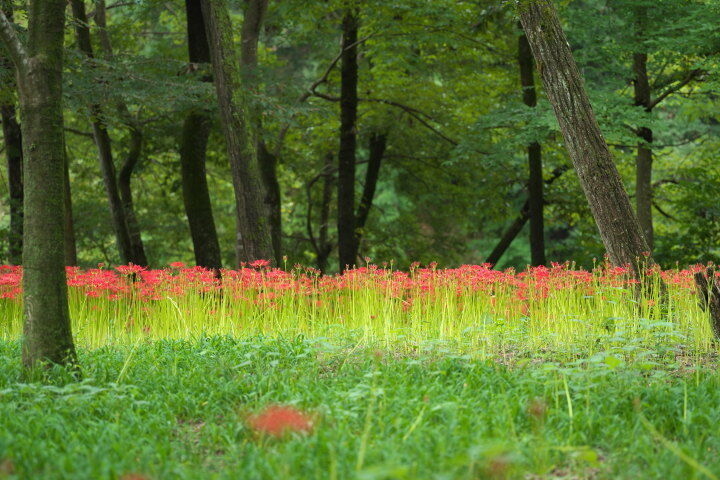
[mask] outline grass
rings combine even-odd
[[[0,457],[13,464],[17,478],[116,478],[133,473],[149,478],[380,478],[714,478],[702,472],[720,472],[720,439],[715,433],[720,417],[720,377],[713,368],[700,367],[681,375],[672,365],[648,371],[631,365],[613,367],[602,362],[581,368],[547,362],[514,366],[430,350],[411,356],[395,356],[387,352],[348,350],[305,340],[215,337],[196,341],[168,340],[80,351],[86,377],[85,381],[47,386],[18,383],[18,343],[0,343]],[[316,416],[314,432],[277,439],[258,435],[246,426],[247,416],[270,404],[292,404]]]
[[[492,272],[479,266],[452,270],[417,269],[407,274],[372,268],[337,277],[319,277],[310,272],[286,272],[250,269],[225,273],[222,289],[210,278],[189,268],[135,273],[138,281],[108,270],[70,272],[70,305],[85,379],[78,383],[59,370],[50,386],[20,381],[20,311],[17,268],[0,276],[0,355],[0,478],[95,479],[236,478],[361,479],[718,478],[720,437],[715,434],[720,418],[720,376],[706,316],[698,306],[691,286],[692,270],[663,272],[669,294],[663,302],[652,293],[639,295],[618,271],[575,272],[562,267],[524,272]],[[276,438],[256,432],[250,419],[271,405],[291,405],[313,417],[313,431]]]

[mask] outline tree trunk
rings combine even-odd
[[[206,151],[212,121],[209,112],[199,109],[188,114],[183,125],[180,146],[180,156],[183,200],[193,243],[196,264],[205,268],[217,270],[222,267],[221,253],[212,208],[206,174]],[[211,60],[202,12],[200,0],[185,0],[189,59],[192,64],[209,64]],[[211,77],[207,76],[204,80],[211,81]]]
[[[544,265],[546,261],[544,239],[544,220],[543,211],[544,205],[542,160],[541,145],[537,142],[533,142],[527,146],[528,163],[529,167],[528,196],[530,228],[530,240],[531,262],[532,266]],[[519,36],[518,47],[518,56],[524,105],[535,108],[536,104],[536,94],[533,70],[533,56],[526,35]]]
[[[639,139],[636,160],[636,209],[639,223],[645,239],[650,250],[652,250],[654,241],[652,213],[652,167],[653,157],[651,145],[653,140],[653,131],[647,127],[641,127],[638,131]],[[634,87],[635,105],[644,107],[646,112],[650,112],[651,92],[647,71],[647,53],[635,53],[633,57]]]
[[[131,127],[129,151],[118,175],[118,187],[125,213],[131,243],[133,263],[144,266],[148,265],[148,262],[141,237],[141,233],[138,221],[135,212],[132,193],[131,183],[132,175],[140,159],[142,148],[143,139],[141,131]]]
[[[486,257],[485,262],[495,266],[502,256],[507,250],[519,233],[520,233],[530,217],[529,210],[529,200],[527,200],[521,209],[520,213],[513,223],[508,228],[503,234],[501,238],[487,258]]]
[[[316,266],[323,274],[327,272],[328,260],[333,248],[332,244],[329,240],[329,234],[330,212],[334,186],[334,176],[332,172],[332,167],[334,160],[334,155],[330,152],[326,157],[323,172],[323,187],[321,201],[320,216],[320,220]]]
[[[77,266],[77,252],[72,205],[72,199],[69,169],[69,160],[66,149],[64,156],[64,227],[65,249],[65,266]]]
[[[356,244],[359,245],[364,233],[365,226],[371,209],[378,181],[380,169],[386,148],[387,144],[387,134],[381,134],[373,133],[370,138],[369,143],[369,154],[364,186],[355,222],[356,236]]]
[[[135,262],[132,244],[125,211],[120,195],[117,182],[117,177],[112,150],[112,143],[105,124],[103,111],[101,105],[94,104],[89,106],[94,139],[98,150],[98,158],[109,205],[121,263]],[[94,58],[84,0],[71,0],[72,11],[75,21],[75,28],[78,45],[83,54],[92,62]]]
[[[277,157],[270,152],[263,140],[262,113],[256,102],[250,101],[251,119],[253,123],[256,137],[255,142],[264,189],[264,202],[270,223],[272,240],[275,261],[278,265],[282,263],[282,229],[281,206],[281,192],[277,174]],[[241,69],[247,90],[258,93],[259,87],[257,50],[258,50],[259,39],[267,8],[268,0],[246,0],[245,14],[241,34]]]
[[[652,262],[651,258],[644,259],[648,248],[607,145],[601,133],[583,85],[583,81],[558,18],[552,0],[533,0],[522,3],[519,8],[521,21],[536,60],[544,88],[552,105],[567,147],[611,262],[617,266],[631,266],[633,273],[638,277],[644,263]]]
[[[23,212],[23,194],[22,141],[21,128],[17,121],[15,107],[12,103],[0,106],[0,112],[2,116],[2,124],[7,162],[7,169],[9,192],[10,222],[8,259],[10,264],[19,265],[22,260]]]
[[[29,369],[45,363],[76,364],[76,355],[72,337],[67,295],[65,265],[64,212],[65,168],[63,130],[62,85],[64,20],[65,1],[61,0],[36,0],[29,4],[27,46],[19,39],[13,26],[4,13],[0,13],[0,34],[17,68],[23,144],[24,178],[23,299],[24,320],[23,363]]]
[[[357,117],[358,95],[357,91],[358,79],[357,47],[358,23],[357,14],[352,11],[347,11],[344,17],[342,25],[341,84],[340,115],[340,143],[338,155],[338,245],[340,270],[354,266],[356,262],[357,250],[355,203],[356,139],[357,133],[356,127]]]
[[[273,259],[272,241],[268,216],[263,205],[263,188],[252,123],[249,119],[248,103],[232,41],[232,28],[225,0],[202,0],[201,4],[210,48],[215,84],[221,116],[221,120],[230,162],[235,193],[237,222],[237,231],[236,254],[238,263],[262,259]]]

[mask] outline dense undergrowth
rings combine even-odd
[[[714,433],[720,420],[720,376],[706,316],[698,306],[692,284],[692,269],[656,272],[653,283],[662,278],[669,287],[665,300],[637,290],[620,269],[571,270],[565,266],[501,273],[478,265],[449,270],[418,268],[406,273],[371,267],[328,278],[309,270],[279,271],[260,266],[224,272],[220,283],[211,272],[176,265],[173,269],[148,271],[133,267],[69,271],[70,303],[84,377],[79,383],[59,370],[52,385],[24,383],[20,370],[20,269],[4,267],[0,284],[0,478],[96,479],[235,478],[401,479],[514,478],[715,478],[720,468],[720,438]],[[310,431],[276,438],[258,433],[252,426],[253,415],[270,405],[292,405],[313,420]]]

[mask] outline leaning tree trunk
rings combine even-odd
[[[544,237],[544,213],[543,178],[541,145],[535,140],[527,146],[528,163],[529,167],[528,192],[528,211],[530,223],[530,239],[531,263],[534,266],[546,264]],[[518,45],[518,58],[524,105],[534,108],[537,102],[533,70],[533,56],[526,35],[519,36]]]
[[[112,142],[105,123],[103,108],[98,104],[93,104],[89,107],[94,139],[98,152],[98,158],[110,209],[112,222],[121,263],[137,262],[133,254],[133,248],[125,211],[118,187],[117,180],[117,175],[112,152]],[[94,55],[84,0],[71,0],[72,11],[75,22],[75,28],[78,47],[92,65]]]
[[[263,185],[254,140],[253,125],[249,117],[248,104],[232,39],[232,29],[226,0],[202,0],[201,4],[210,48],[215,84],[221,116],[221,120],[231,168],[236,204],[237,228],[236,254],[238,263],[262,259],[273,259],[273,250],[270,226],[263,202]]]
[[[255,142],[264,190],[264,202],[270,225],[275,261],[279,266],[282,262],[282,232],[281,209],[281,192],[277,174],[277,157],[269,151],[263,139],[262,120],[262,113],[256,102],[250,102],[251,119],[256,137]],[[268,0],[247,0],[241,34],[241,53],[240,57],[241,69],[247,91],[259,91],[258,65],[257,52],[260,34],[268,4]]]
[[[15,106],[11,104],[0,105],[0,112],[2,116],[2,125],[7,163],[7,170],[9,190],[10,221],[9,242],[9,255],[8,259],[10,264],[17,265],[21,264],[23,227],[23,216],[22,141],[21,129],[16,118]]]
[[[372,206],[379,177],[380,169],[387,145],[387,134],[372,133],[369,142],[369,154],[364,186],[355,221],[356,238],[355,242],[358,247],[365,232],[365,226]]]
[[[65,170],[62,99],[63,46],[65,1],[61,0],[34,0],[29,6],[27,45],[22,42],[4,13],[0,12],[0,34],[12,58],[17,70],[24,158],[24,191],[23,294],[24,325],[23,346],[23,362],[26,368],[33,368],[42,363],[76,364],[76,355],[72,337],[67,295],[64,242],[64,182]]]
[[[131,242],[133,263],[144,266],[148,265],[147,258],[141,236],[141,232],[135,211],[133,199],[131,182],[133,173],[139,162],[141,156],[143,139],[142,134],[137,128],[131,128],[129,149],[125,160],[118,175],[118,187],[124,210]]]
[[[552,105],[568,150],[611,262],[618,266],[631,266],[633,273],[638,277],[644,263],[652,262],[650,257],[644,258],[648,253],[648,248],[606,142],[602,135],[583,85],[583,81],[551,0],[531,0],[521,3],[519,10],[521,21],[536,60],[545,91]]]
[[[338,210],[337,214],[339,263],[340,271],[355,265],[357,253],[355,206],[356,139],[357,133],[356,129],[358,98],[357,88],[358,84],[357,40],[358,32],[358,21],[356,12],[348,11],[344,17],[342,25],[341,84],[340,113],[340,143],[338,155]]]
[[[206,174],[206,151],[212,120],[209,111],[202,109],[196,109],[188,114],[183,125],[180,144],[180,156],[183,200],[193,243],[196,264],[200,266],[218,271],[222,267],[221,254],[213,213]],[[209,66],[211,60],[202,12],[200,0],[185,0],[189,60],[191,64],[203,69]],[[211,75],[205,75],[203,81],[211,81]]]
[[[130,138],[127,156],[117,176],[118,189],[122,206],[124,212],[131,251],[131,260],[133,264],[146,266],[148,263],[142,238],[140,227],[134,207],[131,182],[133,174],[139,162],[142,151],[143,136],[138,123],[133,117],[124,101],[118,99],[117,104],[118,112],[128,129]],[[114,57],[107,25],[105,0],[97,0],[94,18],[99,31],[101,49],[106,60],[110,60]],[[89,38],[89,29],[86,29],[88,40]]]

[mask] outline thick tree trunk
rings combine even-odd
[[[541,147],[538,142],[532,142],[527,148],[529,170],[528,191],[528,196],[530,227],[530,240],[531,262],[532,266],[544,265],[546,261],[544,239],[544,223],[543,210],[544,206],[542,158]],[[537,102],[533,70],[533,57],[527,38],[524,34],[519,37],[518,44],[518,57],[524,105],[535,108]]]
[[[2,116],[2,124],[7,162],[7,169],[9,192],[10,220],[8,260],[10,264],[19,265],[22,260],[23,214],[23,194],[22,141],[21,128],[17,121],[15,107],[12,103],[0,106],[0,112]]]
[[[217,270],[222,267],[221,254],[212,208],[206,174],[206,150],[212,122],[209,112],[202,110],[197,110],[188,114],[183,125],[180,146],[180,156],[183,199],[192,239],[196,264],[205,268]],[[200,0],[185,0],[189,59],[192,64],[210,64],[210,54],[201,7]],[[211,81],[209,74],[204,80]]]
[[[645,239],[650,250],[652,250],[654,241],[652,211],[652,167],[653,157],[651,145],[653,140],[653,131],[647,127],[641,127],[638,131],[639,139],[636,160],[636,209],[639,223]],[[633,57],[634,87],[635,105],[644,107],[646,112],[650,112],[651,92],[647,70],[647,53],[635,53]]]
[[[225,0],[202,0],[201,4],[211,53],[214,77],[224,134],[226,141],[235,192],[237,223],[237,233],[236,252],[238,263],[262,259],[273,259],[273,253],[271,233],[268,217],[263,204],[263,187],[254,138],[253,125],[249,118],[248,103],[242,82],[239,66],[232,41],[232,28]]]
[[[357,45],[358,27],[357,13],[349,10],[344,17],[342,25],[341,84],[340,115],[340,143],[338,155],[338,245],[340,270],[354,266],[356,262],[357,249],[355,206],[356,137],[357,133],[356,127],[357,117],[358,95],[357,89],[358,79]]]
[[[146,266],[148,263],[143,243],[141,237],[141,232],[134,207],[131,183],[133,173],[141,157],[143,140],[142,133],[137,129],[131,127],[129,151],[126,158],[120,170],[118,177],[118,187],[125,213],[131,243],[133,263],[139,265]]]
[[[585,90],[581,76],[551,0],[532,0],[521,4],[519,8],[521,21],[536,60],[544,88],[553,107],[569,153],[588,201],[610,260],[614,265],[621,266],[630,265],[637,277],[645,262],[652,262],[651,258],[644,259],[648,248],[607,145],[601,133]]]
[[[252,120],[256,137],[255,142],[264,189],[264,202],[269,218],[275,260],[278,265],[282,263],[282,229],[281,206],[281,192],[277,174],[277,157],[269,151],[263,139],[262,118],[262,113],[258,105],[251,101],[250,106]],[[257,54],[259,39],[267,8],[268,0],[246,0],[245,14],[241,34],[241,69],[247,90],[257,93],[259,89],[258,66]]]
[[[77,256],[76,237],[75,232],[72,205],[72,199],[69,169],[69,160],[66,149],[65,151],[64,160],[64,227],[65,249],[65,262],[66,266],[77,266]]]
[[[121,263],[137,262],[133,253],[133,248],[125,211],[118,187],[116,170],[112,150],[112,143],[105,124],[102,106],[95,104],[89,106],[94,139],[98,150],[98,158],[108,201],[115,235]],[[94,58],[84,0],[71,0],[72,10],[75,22],[75,28],[78,45],[83,54],[92,62]]]
[[[65,2],[61,0],[36,0],[28,5],[28,45],[23,45],[5,14],[0,12],[0,34],[17,68],[23,144],[24,178],[23,299],[24,318],[23,361],[26,368],[32,368],[41,363],[76,364],[76,356],[72,337],[67,295],[65,264],[64,213],[65,167],[62,96],[63,47]]]
[[[369,143],[369,154],[364,186],[355,221],[356,237],[356,244],[359,245],[364,233],[365,226],[371,209],[378,181],[380,169],[386,148],[387,144],[387,134],[381,134],[373,133],[370,138]]]

